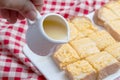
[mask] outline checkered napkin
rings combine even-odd
[[[31,62],[24,54],[22,51],[23,46],[25,43],[25,33],[27,29],[28,28],[25,20],[21,21],[19,21],[15,24],[10,24],[5,20],[1,18],[0,19],[0,80],[45,80],[45,79],[42,75],[37,69]],[[80,15],[88,14],[89,13],[100,7],[105,3],[109,1],[107,0],[44,0],[44,4],[45,3],[41,12],[41,14],[45,14],[51,12],[57,13],[60,14],[66,18],[69,18],[73,16]]]

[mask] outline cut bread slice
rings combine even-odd
[[[120,26],[119,28],[120,24],[120,13],[119,15],[120,11],[120,0],[113,0],[115,1],[110,1],[110,2],[106,4],[95,12],[94,18],[94,22],[99,25],[104,26],[107,31],[118,41],[120,41]]]
[[[98,14],[99,10],[96,10],[93,17],[93,21],[96,22],[94,23],[100,26],[103,26],[104,25],[104,21],[99,18],[98,19]]]
[[[69,80],[96,80],[97,75],[95,70],[87,61],[83,60],[79,61],[78,61],[68,65],[65,71],[66,71],[66,73],[69,78]]]
[[[85,34],[84,36],[80,31],[78,34],[73,40],[69,41],[70,45],[73,41],[81,40],[79,39],[85,38]]]
[[[119,4],[120,1],[118,0],[113,0],[115,1],[110,1],[109,3],[104,6],[109,9],[115,14],[120,17],[120,2]]]
[[[105,23],[104,24],[105,29],[118,41],[120,41],[120,19],[115,19],[117,20],[109,21],[108,21]]]
[[[106,51],[116,58],[119,62],[120,60],[120,42],[116,43],[112,45],[107,47],[105,50]]]
[[[120,69],[119,62],[111,55],[106,52],[100,52],[100,53],[92,55],[86,58],[87,61],[98,71],[98,75],[97,80],[102,80],[108,76],[114,73]]]
[[[80,59],[80,58],[75,50],[68,44],[63,44],[65,45],[62,45],[60,49],[55,53],[54,52],[53,58],[55,62],[56,62],[60,69],[65,69],[65,67],[69,64],[74,62]]]
[[[100,52],[98,48],[96,47],[96,43],[89,38],[84,38],[76,40],[70,42],[71,46],[77,51],[80,57],[80,58],[84,58],[90,55],[94,54],[98,52]]]
[[[74,40],[78,40],[86,37],[85,36],[85,35],[80,32],[79,32],[77,36],[76,35],[76,39],[75,37]]]
[[[97,14],[98,19],[99,19],[104,22],[107,21],[118,19],[118,16],[112,11],[110,9],[103,6],[103,7],[98,10],[96,14]]]
[[[70,41],[74,39],[75,39],[78,34],[78,31],[74,24],[69,21],[68,22],[70,29]]]
[[[97,31],[99,30],[95,27],[93,25],[89,18],[82,16],[83,17],[78,16],[73,18],[72,17],[71,21],[82,34],[83,32],[83,35],[87,36],[92,33]]]
[[[104,30],[100,30],[102,31],[99,31],[90,35],[89,34],[89,38],[91,38],[96,44],[98,48],[102,51],[103,50],[110,45],[114,44],[116,42],[114,38],[106,31]]]
[[[82,16],[79,16],[72,18],[71,21],[74,25],[75,23],[75,26],[81,31],[89,28],[93,28],[90,26],[92,25],[90,19],[86,17],[83,16],[81,17]]]

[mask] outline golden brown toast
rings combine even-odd
[[[114,73],[119,70],[119,65],[120,63],[117,61],[120,59],[119,50],[119,44],[117,44],[117,42],[107,31],[103,30],[98,30],[87,17],[79,17],[77,16],[69,20],[68,21],[70,28],[70,34],[71,34],[69,43],[63,45],[53,54],[53,58],[57,65],[61,70],[61,71],[65,71],[69,79],[70,80],[104,80],[102,79]],[[117,21],[116,22],[117,18],[116,15],[113,14],[115,13],[110,13],[110,16],[106,17],[109,12],[113,12],[107,8],[105,8],[103,9],[108,11],[107,13],[101,15],[102,17],[102,15],[106,16],[100,19],[99,19],[97,15],[98,13],[96,13],[97,18],[96,16],[95,19],[100,22],[98,23],[101,25],[106,25],[103,20],[109,20],[109,17],[113,15],[114,15],[114,17],[111,17],[111,20],[106,22],[108,23],[112,23],[110,24],[115,25]],[[105,52],[100,52],[102,51],[107,51]],[[119,29],[116,30],[119,31]],[[116,29],[117,25],[115,28]],[[99,12],[99,10],[97,11]],[[119,20],[118,21],[119,23]],[[111,21],[113,22],[110,22]]]
[[[96,80],[97,76],[96,71],[86,60],[82,60],[80,61],[81,60],[78,61],[68,65],[65,71],[66,71],[66,73],[69,78],[69,80]]]
[[[80,57],[80,58],[84,58],[90,55],[100,52],[98,48],[97,47],[95,42],[89,38],[83,38],[81,39],[72,41],[71,44],[73,48],[77,51]]]
[[[89,18],[88,18],[84,16],[77,16],[73,18],[72,17],[71,21],[80,32],[85,36],[87,36],[92,33],[97,31],[99,30],[95,27],[94,26]]]
[[[119,61],[120,61],[120,42],[118,42],[114,44],[110,46],[109,45],[106,49],[105,47],[105,51],[106,51],[113,56]]]
[[[99,31],[95,33],[90,34],[89,37],[91,39],[95,42],[97,46],[101,51],[105,49],[106,47],[115,43],[116,42],[114,38],[106,31],[104,30],[100,30],[102,31]]]
[[[106,52],[100,52],[100,53],[92,55],[86,58],[87,61],[98,71],[98,75],[97,80],[102,80],[106,77],[114,73],[119,70],[120,66],[118,61],[111,55]]]
[[[68,22],[70,29],[70,41],[71,41],[77,37],[79,32],[78,31],[74,24],[72,22],[68,21]]]
[[[60,69],[65,69],[65,67],[69,64],[74,62],[80,59],[79,55],[77,53],[69,44],[65,44],[61,46],[59,50],[55,53],[53,54],[53,58],[55,62],[56,62]]]
[[[105,27],[106,30],[118,41],[120,41],[120,0],[115,0],[111,1],[106,4],[102,7],[100,9],[96,10],[94,17],[94,22],[99,25]]]

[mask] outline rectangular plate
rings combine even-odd
[[[23,51],[24,53],[31,61],[38,69],[46,78],[48,80],[69,80],[66,76],[64,71],[59,70],[59,69],[55,63],[54,62],[51,56],[47,56],[45,57],[37,55],[30,50],[26,44],[23,48]],[[114,74],[111,75],[104,79],[105,80],[116,80],[116,78],[120,76],[120,70],[118,71]],[[94,13],[92,13],[86,16],[90,19],[91,19],[91,20],[94,24],[93,20],[93,17]],[[98,26],[99,29],[103,29],[103,28]]]

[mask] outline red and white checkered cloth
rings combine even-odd
[[[0,80],[45,80],[45,79],[42,75],[37,69],[31,62],[24,54],[22,51],[22,48],[25,43],[25,33],[27,29],[27,25],[25,20],[21,21],[19,21],[15,24],[10,24],[4,20],[5,19],[0,18]],[[82,15],[87,14],[102,6],[105,3],[109,1],[107,0],[44,0],[44,4],[43,9],[41,12],[41,14],[43,14],[51,12],[57,13],[62,15],[66,18],[70,18],[70,17],[78,15]]]

